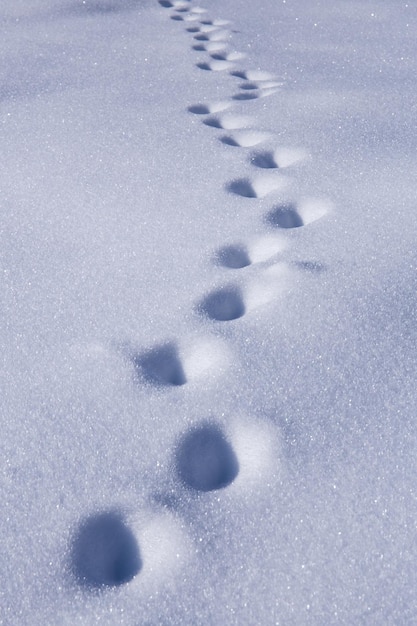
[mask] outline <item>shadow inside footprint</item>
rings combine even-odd
[[[127,527],[119,513],[112,511],[94,515],[85,520],[80,526],[73,540],[71,551],[72,566],[76,578],[80,585],[92,589],[119,586],[128,582],[136,576],[142,568],[142,562],[137,542],[131,530]]]
[[[203,115],[209,114],[210,112],[209,108],[206,105],[202,104],[196,104],[198,105],[193,105],[189,107],[188,106],[188,111],[194,114]]]
[[[233,100],[241,101],[257,99],[259,95],[253,91],[247,91],[247,92],[235,94],[232,97]]]
[[[230,73],[230,75],[241,79],[246,80],[246,73],[242,71],[238,70],[232,70]]]
[[[243,246],[235,245],[228,245],[219,249],[217,253],[216,258],[218,264],[231,269],[240,269],[249,266],[251,263],[247,251]]]
[[[176,467],[179,478],[186,486],[198,491],[206,492],[223,488],[231,484],[237,476],[239,471],[238,460],[232,447],[218,426],[205,424],[187,432],[181,440],[176,451]]]
[[[230,192],[244,197],[251,198],[257,198],[257,195],[250,182],[248,179],[239,179],[234,181],[233,181],[226,185],[226,189]]]
[[[211,71],[212,69],[212,68],[209,63],[203,62],[199,63],[197,63],[196,66],[200,69],[207,71]]]
[[[261,152],[253,156],[251,160],[252,164],[257,167],[267,169],[272,169],[279,168],[275,160],[272,152],[264,151],[266,152]]]
[[[266,215],[266,221],[271,225],[275,227],[289,229],[301,227],[305,225],[294,204],[289,203],[276,206]]]
[[[165,8],[171,8],[173,7],[173,3],[169,0],[158,0],[160,5]]]
[[[204,298],[200,304],[199,309],[203,314],[207,315],[210,319],[218,321],[231,321],[242,317],[245,313],[245,305],[243,301],[240,289],[232,286],[227,286],[214,291]]]
[[[135,367],[143,376],[148,381],[155,385],[172,386],[180,386],[186,383],[186,377],[181,362],[176,345],[172,343],[166,343],[139,355],[133,356],[133,362]]]
[[[240,85],[240,89],[245,90],[254,90],[258,89],[258,85],[256,83],[248,82]]]
[[[214,117],[210,117],[210,118],[205,119],[203,123],[208,126],[219,129],[222,129],[223,127],[220,120],[218,118]]]

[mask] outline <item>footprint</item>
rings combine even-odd
[[[236,147],[252,147],[264,142],[268,140],[272,137],[271,133],[253,130],[240,130],[242,131],[237,131],[229,135],[221,137],[220,141],[225,144]]]
[[[240,89],[245,90],[257,90],[258,88],[258,84],[253,82],[247,82],[240,85],[239,84]]]
[[[163,7],[166,8],[172,8],[176,10],[178,12],[184,12],[189,10],[189,3],[183,0],[158,0],[159,4]]]
[[[234,64],[234,63],[227,61],[217,60],[219,61],[213,60],[214,61],[197,63],[196,66],[202,70],[211,71],[222,71],[230,69]]]
[[[250,117],[241,115],[226,114],[222,116],[217,116],[208,118],[204,120],[204,124],[208,126],[220,129],[229,130],[237,130],[249,125],[252,121]]]
[[[292,148],[278,148],[273,151],[264,151],[254,154],[251,158],[252,164],[259,168],[268,169],[289,167],[306,159],[308,155],[306,151],[302,149]]]
[[[230,21],[225,19],[217,18],[219,19],[209,20],[202,20],[199,22],[203,25],[212,25],[218,27],[222,27],[230,25]]]
[[[175,462],[178,476],[184,485],[194,490],[206,492],[225,488],[235,480],[239,472],[239,464],[235,452],[220,428],[216,424],[206,423],[190,430],[182,437],[176,449]]]
[[[214,257],[214,261],[216,264],[229,269],[241,269],[255,263],[262,263],[267,261],[288,248],[289,243],[287,238],[279,235],[267,235],[255,239],[246,245],[241,243],[229,244],[219,248]],[[300,264],[309,262],[300,262]],[[303,269],[309,269],[307,266]]]
[[[217,29],[213,31],[206,33],[201,33],[194,36],[197,41],[218,42],[222,42],[226,41],[230,38],[231,34],[230,30],[224,29]]]
[[[233,244],[229,245],[226,245],[220,248],[216,253],[215,260],[217,264],[230,269],[240,269],[249,266],[251,262],[246,246],[239,244]]]
[[[199,115],[204,115],[217,113],[225,110],[231,107],[231,103],[226,101],[221,101],[217,102],[207,103],[202,104],[198,104],[188,107],[188,112]]]
[[[94,589],[119,586],[132,580],[142,569],[142,561],[138,544],[133,533],[125,523],[121,514],[115,510],[96,514],[89,517],[81,524],[73,539],[71,550],[71,559],[73,572],[79,584],[84,587]]]
[[[299,212],[297,205],[294,203],[284,203],[274,207],[267,215],[267,220],[270,225],[281,228],[290,229],[304,226],[305,223]]]
[[[237,51],[233,51],[226,53],[228,52],[220,53],[218,52],[211,54],[211,57],[216,60],[218,60],[233,61],[233,62],[241,60],[247,56],[243,53]]]
[[[215,321],[231,321],[241,317],[247,312],[240,288],[232,285],[228,285],[217,289],[208,294],[201,302],[197,309],[204,315]]]
[[[288,180],[283,177],[263,175],[253,179],[245,178],[234,180],[226,185],[226,189],[230,192],[234,194],[249,198],[262,198],[274,191],[281,190],[286,186]]]
[[[227,43],[223,41],[217,41],[219,42],[213,41],[208,41],[210,42],[197,44],[193,46],[193,49],[197,51],[214,52],[218,52],[226,49],[227,47]]]
[[[275,76],[268,72],[260,70],[249,70],[243,71],[239,70],[235,70],[231,72],[232,76],[245,80],[252,81],[275,81]]]
[[[307,199],[298,203],[290,202],[280,204],[275,206],[271,210],[266,216],[266,222],[275,227],[287,229],[298,228],[315,221],[327,214],[331,208],[329,203],[325,200],[311,199]]]
[[[258,91],[246,91],[248,92],[234,94],[231,99],[238,101],[242,101],[258,99],[260,95]]]
[[[179,386],[183,385],[187,382],[178,352],[177,346],[173,343],[166,343],[155,347],[141,354],[134,356],[132,360],[138,373],[142,375],[144,379],[153,384],[161,386]]]

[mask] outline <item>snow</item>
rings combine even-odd
[[[211,0],[200,6],[193,0],[3,0],[1,8],[1,195],[2,347],[0,624],[46,624],[405,624],[417,621],[416,472],[416,173],[415,96],[417,84],[416,4],[397,0],[264,0],[260,3]]]

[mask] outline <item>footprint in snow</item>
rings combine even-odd
[[[221,142],[227,145],[237,147],[245,147],[243,148],[253,147],[264,142],[268,140],[272,137],[271,133],[253,130],[240,130],[220,138]]]
[[[230,130],[235,130],[243,128],[248,126],[252,123],[252,118],[242,115],[230,114],[220,115],[210,117],[205,119],[203,123],[208,126],[219,129]]]
[[[287,184],[287,179],[282,176],[272,175],[266,175],[268,174],[251,179],[247,178],[239,179],[232,181],[226,185],[226,190],[237,195],[248,198],[262,198],[274,191],[282,190]]]
[[[192,46],[193,50],[199,51],[203,51],[211,53],[212,52],[221,52],[227,48],[227,43],[223,41],[208,41],[210,42],[196,44]]]
[[[179,386],[184,385],[187,381],[176,343],[168,342],[157,346],[140,354],[136,354],[132,358],[136,373],[147,381],[157,386]]]
[[[251,91],[246,91],[248,92],[234,94],[232,97],[233,100],[240,101],[245,101],[258,99],[260,96],[259,92]]]
[[[190,4],[188,1],[182,0],[158,0],[159,3],[162,7],[167,8],[172,8],[178,11],[188,11],[189,9]]]
[[[214,321],[233,321],[245,315],[246,308],[240,288],[233,285],[227,285],[214,290],[204,297],[198,305],[197,309],[200,313]]]
[[[230,25],[230,21],[225,19],[219,18],[213,20],[205,19],[204,19],[200,21],[201,25],[210,25],[218,27],[224,27]]]
[[[232,76],[245,80],[253,82],[258,82],[260,83],[265,82],[276,81],[276,77],[272,74],[268,72],[260,70],[235,70],[231,72]]]
[[[301,227],[313,222],[321,218],[329,212],[330,208],[330,204],[324,200],[308,199],[298,202],[288,202],[279,204],[273,207],[267,214],[265,218],[266,222],[273,227],[285,229],[292,229]]]
[[[220,29],[216,28],[216,29],[210,32],[205,32],[197,34],[193,37],[196,41],[211,42],[222,42],[226,41],[230,38],[231,34],[230,30],[224,29]]]
[[[284,250],[288,247],[288,242],[286,238],[278,235],[268,235],[255,239],[247,244],[239,243],[228,244],[221,247],[217,250],[214,256],[214,263],[228,269],[242,269],[254,263],[261,263],[267,261]]]
[[[73,539],[71,547],[71,563],[73,572],[79,584],[88,589],[96,589],[119,586],[132,580],[142,569],[142,560],[138,544],[132,531],[126,524],[121,514],[116,511],[107,511],[90,516],[81,523]]]
[[[283,169],[304,161],[308,156],[307,152],[303,149],[295,148],[277,148],[276,150],[266,151],[259,151],[251,156],[251,162],[254,166],[265,169],[277,169],[275,168]]]
[[[188,107],[188,111],[193,114],[202,115],[214,114],[225,110],[231,107],[231,103],[226,101],[218,101],[220,102],[202,103],[193,105]]]
[[[246,246],[239,244],[232,244],[230,245],[225,245],[218,250],[215,257],[216,264],[232,269],[240,269],[249,266],[251,262]]]
[[[210,55],[214,60],[219,60],[230,61],[234,62],[242,60],[246,55],[243,53],[236,51],[232,51],[230,52],[215,52]]]
[[[237,101],[254,100],[260,98],[264,98],[275,94],[279,90],[276,88],[265,88],[253,87],[253,83],[248,83],[249,87],[244,88],[243,90],[232,96],[232,99]]]
[[[196,491],[207,492],[224,488],[230,485],[236,478],[239,472],[239,463],[233,448],[226,438],[219,426],[208,422],[191,429],[180,440],[176,450],[175,463],[178,477],[185,486]]]
[[[211,71],[224,71],[229,69],[234,66],[233,62],[222,60],[213,60],[209,62],[200,62],[195,65],[202,70]]]

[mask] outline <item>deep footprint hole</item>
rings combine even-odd
[[[133,362],[137,373],[142,375],[147,381],[157,386],[179,386],[184,385],[187,381],[178,352],[177,346],[173,343],[168,343],[156,347],[143,353],[133,357]]]
[[[237,195],[248,198],[257,198],[257,195],[249,179],[238,179],[231,182],[226,185],[226,189],[230,192]]]
[[[238,141],[237,141],[231,136],[226,136],[228,135],[221,137],[220,140],[223,144],[235,147],[241,147]]]
[[[224,287],[214,291],[204,298],[199,307],[200,311],[211,319],[217,321],[231,321],[242,317],[245,313],[245,306],[240,289],[233,286]]]
[[[260,152],[254,155],[251,159],[252,164],[257,167],[267,169],[275,169],[279,167],[275,160],[272,152],[264,151],[266,152]]]
[[[218,264],[224,267],[232,269],[240,269],[249,266],[251,263],[247,250],[243,246],[237,245],[228,245],[219,249],[216,255],[216,260]]]
[[[248,92],[240,93],[236,94],[232,96],[232,99],[238,101],[253,100],[258,98],[259,97],[258,93],[254,93],[253,91],[246,91]]]
[[[221,122],[219,118],[215,117],[212,117],[205,119],[203,123],[208,126],[219,129],[221,129],[223,128]]]
[[[71,558],[74,575],[81,586],[91,589],[120,586],[132,580],[142,569],[142,560],[137,542],[131,530],[125,523],[121,515],[116,512],[104,512],[89,517],[81,524],[73,540],[71,551]]]
[[[301,227],[305,224],[303,221],[297,210],[296,204],[287,203],[276,206],[266,215],[266,221],[271,225],[278,228],[291,229]]]
[[[246,80],[246,73],[239,70],[232,70],[230,73],[230,75],[236,77],[240,79]]]
[[[254,90],[258,89],[258,85],[255,83],[251,82],[247,82],[242,84],[238,87],[243,90]]]
[[[198,105],[193,105],[189,107],[188,106],[188,111],[194,114],[203,115],[209,114],[210,112],[209,108],[206,105],[202,104],[196,104]]]
[[[193,490],[206,492],[224,488],[231,484],[237,476],[239,471],[239,464],[235,452],[219,427],[211,424],[206,424],[191,430],[183,436],[176,450],[176,468],[179,478],[185,485]]]

